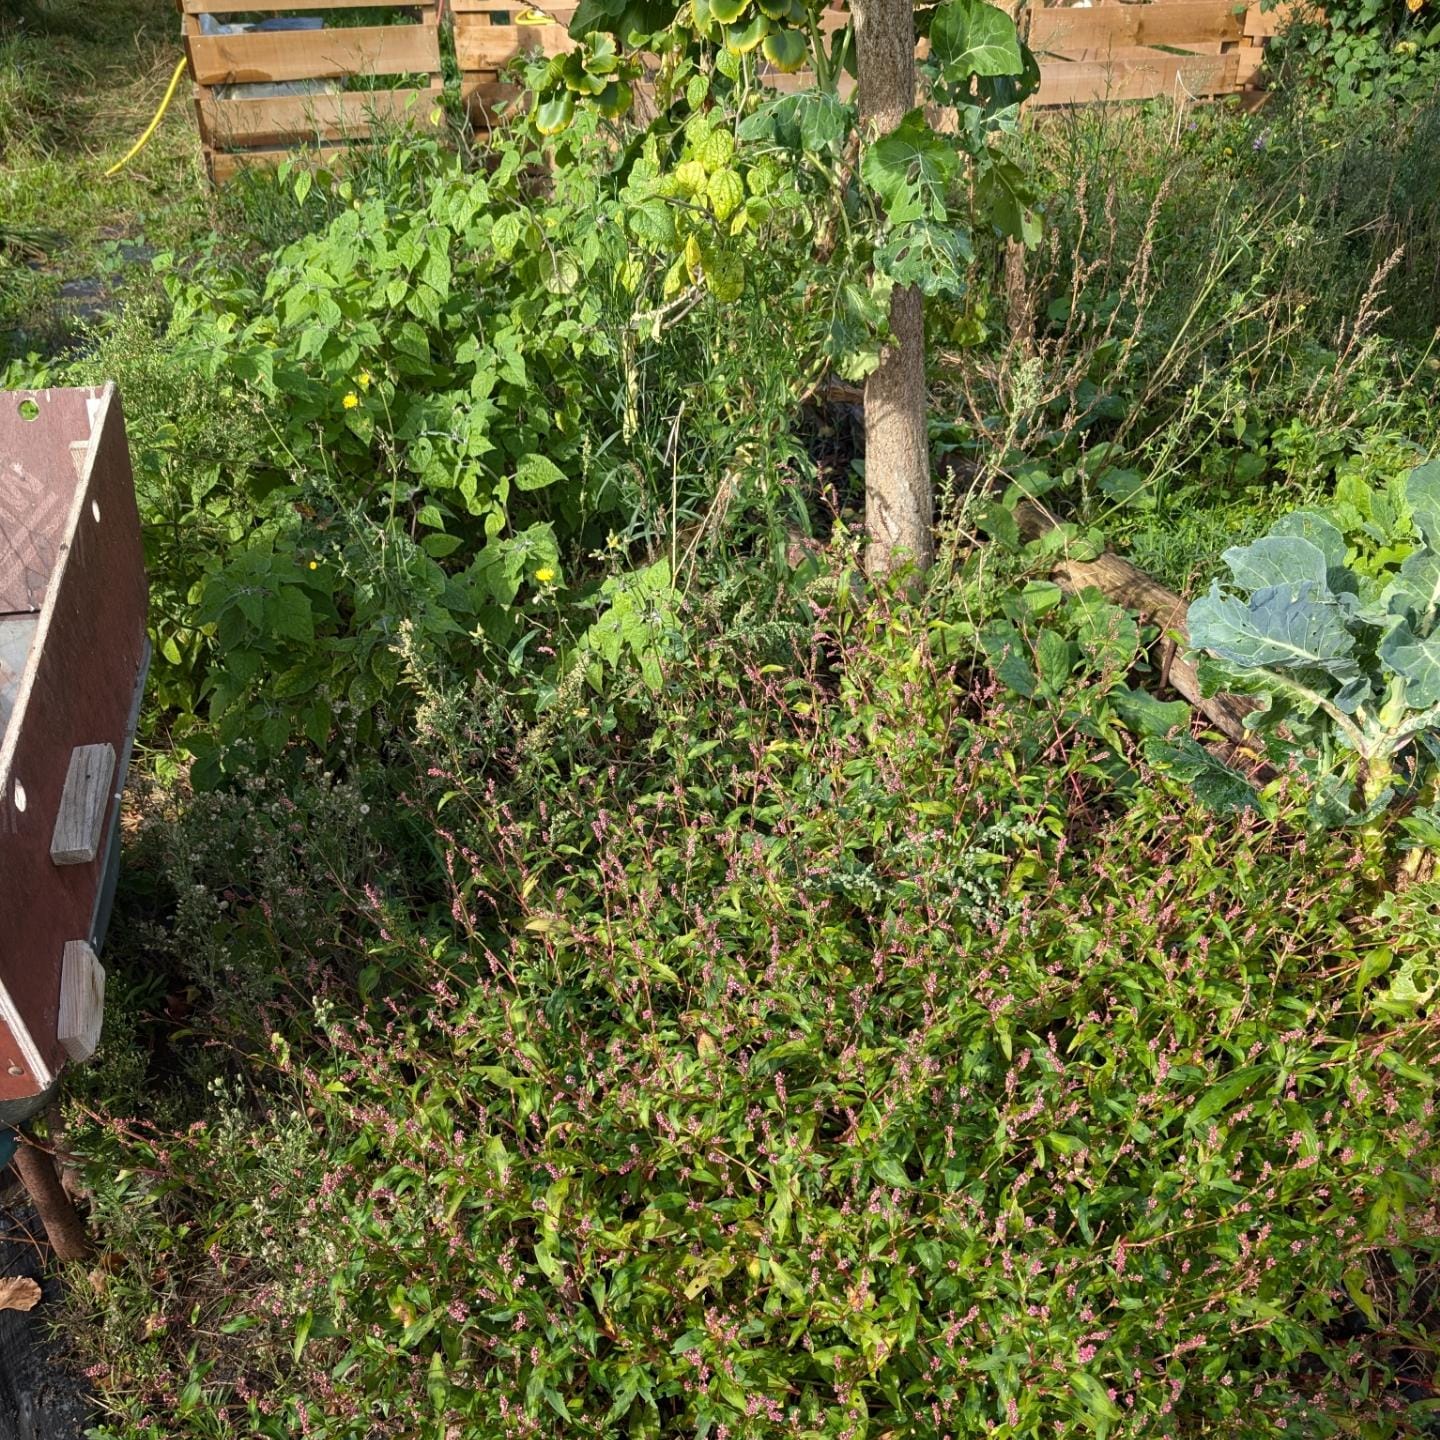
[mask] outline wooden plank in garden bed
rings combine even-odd
[[[1264,67],[1264,48],[1262,44],[1245,44],[1232,52],[1237,67],[1236,80],[1236,90],[1250,89],[1258,83]]]
[[[211,178],[214,184],[224,184],[244,170],[273,168],[287,160],[324,167],[332,170],[341,168],[347,156],[363,152],[363,146],[342,146],[304,148],[280,147],[276,148],[210,152],[207,157]]]
[[[576,4],[556,4],[542,3],[532,5],[521,3],[506,5],[493,0],[452,0],[449,7],[453,15],[482,14],[500,18],[494,23],[505,24],[516,23],[517,17],[540,15],[547,16],[563,27],[568,27],[577,8]]]
[[[440,67],[437,30],[433,23],[411,26],[375,26],[307,32],[271,32],[221,36],[186,35],[192,76],[199,85],[206,85],[336,78],[360,75],[438,72]]]
[[[1211,41],[1177,46],[1156,47],[1152,46],[1105,46],[1083,49],[1066,49],[1062,55],[1050,50],[1044,59],[1068,63],[1094,62],[1107,63],[1127,62],[1132,60],[1151,61],[1167,55],[1185,57],[1200,55],[1216,56],[1234,52],[1236,48],[1232,43]]]
[[[1163,95],[1210,97],[1241,92],[1256,84],[1263,66],[1263,42],[1306,5],[1306,0],[1286,0],[1272,12],[1227,0],[1154,0],[1150,2],[1028,9],[1019,17],[1022,30],[1040,62],[1043,82],[1031,105],[1045,107],[1142,100]],[[451,0],[456,19],[456,47],[466,96],[479,95],[509,61],[522,52],[564,53],[573,46],[564,28],[574,13],[573,5],[543,5],[529,10],[499,9],[494,0]],[[760,77],[772,89],[791,94],[813,84],[813,75],[806,71],[791,75],[777,72]],[[822,28],[830,33],[849,22],[848,10],[833,5],[822,15]],[[544,12],[558,23],[551,25],[516,24],[517,17]],[[843,75],[840,90],[847,99],[854,95],[854,80]]]
[[[1265,9],[1259,4],[1251,4],[1245,13],[1244,33],[1249,39],[1261,40],[1275,36],[1297,19],[1304,18],[1323,21],[1324,13],[1320,8],[1303,0],[1284,0],[1273,9]]]
[[[179,0],[180,9],[187,15],[213,14],[218,15],[241,13],[312,11],[327,9],[373,8],[378,7],[397,8],[397,0],[298,0],[245,0],[224,0],[224,4],[212,0]]]
[[[358,91],[329,95],[218,99],[210,90],[202,90],[197,98],[203,131],[214,145],[227,148],[366,138],[377,128],[407,122],[430,128],[432,116],[443,97],[443,87],[437,84],[425,89]]]
[[[493,72],[484,74],[467,74],[462,77],[461,90],[461,99],[472,120],[483,127],[488,126],[490,120],[501,107],[512,102],[522,94],[522,87],[502,81]]]

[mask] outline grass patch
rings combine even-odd
[[[155,111],[181,53],[177,15],[137,0],[101,0],[83,5],[57,0],[29,0],[0,17],[0,243],[0,361],[29,349],[49,350],[72,335],[89,313],[108,307],[147,254],[166,248],[189,254],[212,231],[213,219],[199,163],[193,115],[184,84],[148,147],[113,179],[104,173],[130,149]]]

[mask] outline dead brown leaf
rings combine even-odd
[[[41,1300],[41,1287],[32,1279],[20,1277],[0,1279],[0,1310],[28,1311],[33,1309]]]

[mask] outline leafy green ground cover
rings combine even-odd
[[[157,651],[99,1062],[73,1079],[64,1144],[82,1163],[101,1257],[71,1277],[67,1329],[104,1409],[101,1436],[988,1436],[1417,1435],[1435,1411],[1435,901],[1409,774],[1364,826],[1319,817],[1307,748],[1227,769],[1168,689],[1152,624],[1048,579],[1054,559],[1116,545],[1187,596],[1205,591],[1225,552],[1303,506],[1327,511],[1373,604],[1416,540],[1404,479],[1434,453],[1438,158],[1434,99],[1300,90],[1250,117],[1219,108],[1052,116],[994,140],[1043,200],[1044,234],[1023,256],[991,225],[928,312],[942,557],[920,593],[867,591],[857,566],[863,464],[826,372],[867,345],[830,177],[702,107],[645,151],[577,111],[548,182],[533,136],[472,155],[398,139],[345,179],[294,172],[203,200],[183,113],[121,189],[100,189],[35,76],[91,64],[96,104],[146,108],[155,84],[111,90],[115,35],[139,35],[155,83],[172,24],[113,1],[84,50],[36,45],[66,14],[51,2],[1,32],[0,98],[14,110],[1,179],[39,215],[46,190],[69,196],[67,242],[39,271],[11,264],[9,327],[31,337],[60,279],[89,272],[105,226],[170,253],[127,269],[92,333],[11,365],[6,378],[120,381],[146,528]],[[1040,495],[1064,523],[1049,542],[1024,542],[1014,504]],[[725,266],[675,257],[726,204]]]

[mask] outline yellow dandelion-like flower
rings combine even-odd
[[[545,566],[537,569],[535,573],[535,579],[542,584],[547,584],[554,580],[555,576],[555,572],[551,567]]]
[[[318,562],[312,559],[312,560],[308,562],[308,568],[312,571],[318,570]]]
[[[343,399],[343,405],[346,410],[350,410],[356,408],[360,404],[360,400],[356,393],[352,391],[346,394]]]
[[[357,377],[357,382],[362,390],[368,390],[372,382],[373,378],[369,371],[361,371]]]

